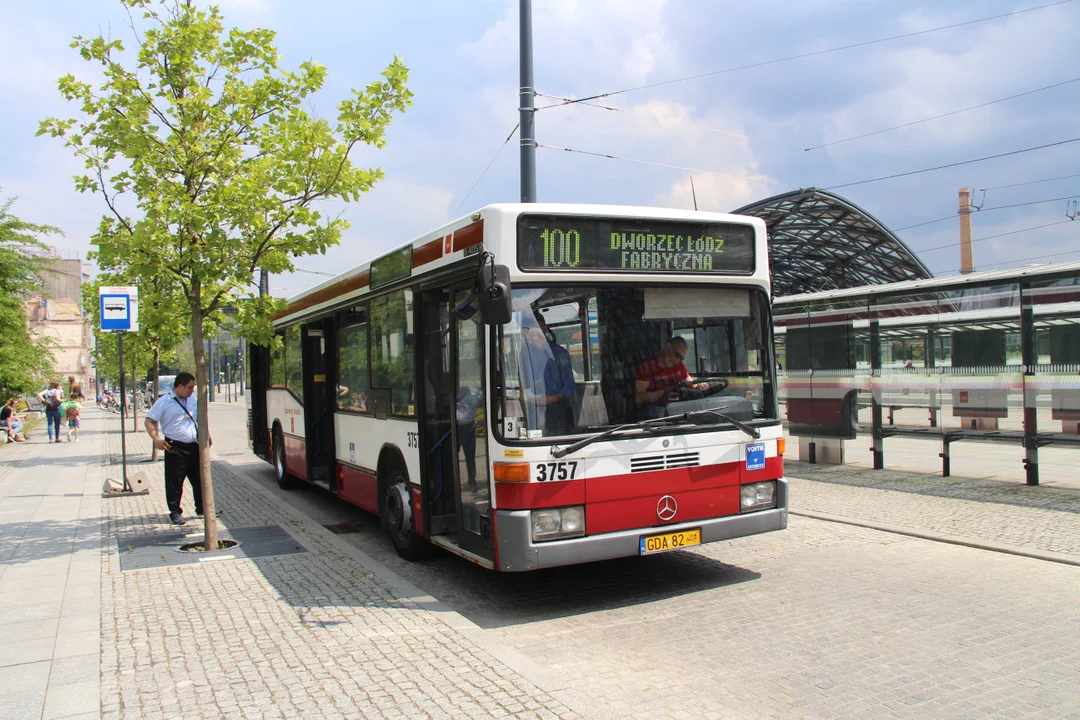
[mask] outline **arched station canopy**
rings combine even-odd
[[[732,212],[763,218],[768,226],[769,252],[774,296],[778,297],[795,294],[931,278],[932,274],[903,241],[866,211],[841,196],[813,187],[771,197],[745,206]]]

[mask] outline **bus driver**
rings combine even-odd
[[[647,418],[663,417],[668,400],[666,394],[670,391],[687,384],[691,389],[706,390],[710,385],[705,382],[696,382],[689,373],[683,361],[688,350],[688,345],[682,337],[674,336],[667,340],[661,353],[647,358],[637,365],[635,376],[635,400],[638,407],[644,409],[644,413]]]

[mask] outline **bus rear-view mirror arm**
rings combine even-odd
[[[484,323],[488,325],[501,325],[509,323],[512,318],[512,293],[509,269],[508,266],[485,263],[481,268],[478,280],[477,296]]]

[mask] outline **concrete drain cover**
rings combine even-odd
[[[203,537],[203,533],[199,531],[124,537],[117,539],[121,571],[195,564],[234,559],[253,559],[307,552],[297,541],[278,525],[225,529],[219,532],[220,538],[238,541],[240,546],[209,553],[197,553],[177,552],[179,546],[197,541]]]

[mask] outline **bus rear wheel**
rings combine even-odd
[[[383,497],[381,509],[387,531],[398,554],[403,558],[410,561],[422,559],[429,555],[431,546],[424,538],[416,534],[406,475],[399,469],[395,468],[390,474]]]
[[[295,478],[289,474],[287,467],[286,454],[282,433],[279,429],[275,429],[273,437],[273,447],[274,467],[276,474],[279,487],[285,490],[291,490],[297,488],[297,483]]]

